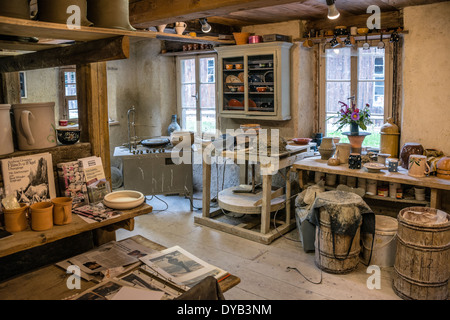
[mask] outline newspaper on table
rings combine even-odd
[[[208,276],[214,276],[218,281],[226,277],[229,273],[219,268],[209,264],[190,253],[178,246],[174,246],[160,252],[142,257],[139,259],[146,264],[156,275],[176,284],[191,288]]]
[[[127,239],[119,242],[111,241],[95,249],[60,262],[57,265],[67,270],[68,266],[75,265],[79,267],[81,272],[81,277],[86,280],[102,281],[106,278],[112,278],[129,270],[141,264],[140,258],[158,251],[143,246],[131,239]]]
[[[129,286],[119,280],[114,279],[114,280],[105,281],[87,290],[80,294],[70,298],[70,300],[160,300],[165,294],[162,290],[152,290]]]

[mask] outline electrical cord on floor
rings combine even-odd
[[[320,271],[320,279],[317,283],[309,279],[298,270],[298,268],[288,266],[287,268],[286,266],[286,272],[289,272],[290,270],[294,270],[298,273],[307,281],[313,284],[321,284],[322,282],[322,271],[319,267]],[[274,225],[275,230],[277,231],[279,235],[288,240],[295,242],[301,242],[300,240],[292,239],[285,236],[278,231],[276,224],[276,215],[278,214],[279,210],[280,209],[277,209],[274,215],[273,223]],[[295,194],[296,195],[291,196],[289,200],[298,196],[299,193]],[[286,204],[287,200],[285,200],[285,206],[286,208]],[[318,238],[319,244],[320,246],[320,241]],[[319,259],[321,259],[321,257],[319,254]],[[300,232],[300,230],[297,231]]]
[[[169,204],[157,196],[156,195],[152,195],[150,199],[149,200],[146,196],[146,200],[150,201],[153,200],[153,196],[154,197],[165,204],[166,206],[166,208],[165,209],[157,210],[151,210],[154,212],[162,212],[167,210],[169,206],[167,205]]]

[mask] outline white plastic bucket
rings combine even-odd
[[[370,265],[376,265],[380,267],[392,267],[395,262],[397,243],[396,238],[398,227],[398,223],[397,219],[388,216],[376,215],[375,220],[375,232],[372,256],[370,261]],[[362,251],[362,257],[364,262],[368,263],[372,247],[372,242],[373,236],[370,234],[362,234],[362,242],[363,246]]]

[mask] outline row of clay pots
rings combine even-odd
[[[72,219],[72,198],[66,197],[52,199],[51,202],[41,202],[35,203],[29,206],[23,203],[20,204],[21,207],[16,209],[3,209],[4,217],[4,223],[6,231],[11,232],[18,232],[26,230],[28,226],[29,214],[31,218],[31,229],[35,231],[43,231],[51,229],[55,225],[63,225],[71,223]]]
[[[129,21],[129,0],[38,0],[38,9],[37,18],[41,21],[66,24],[70,18],[76,11],[73,11],[74,5],[80,7],[80,20],[79,22],[81,26],[90,26],[129,30],[135,30],[131,25]],[[16,18],[25,19],[30,19],[30,0],[0,0],[0,15]]]

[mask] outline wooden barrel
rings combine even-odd
[[[399,227],[398,225],[397,250],[394,268],[393,287],[395,293],[403,299],[426,300],[443,300],[448,298],[448,292],[450,245],[450,215],[446,213],[436,209],[425,207],[411,207],[401,210],[398,216]],[[413,211],[444,214],[447,218],[447,222],[432,224],[415,221],[405,218],[405,214],[409,211]]]
[[[322,207],[320,210],[320,224],[316,227],[315,250],[315,263],[317,267],[328,273],[341,274],[348,273],[356,269],[359,261],[359,255],[361,250],[360,243],[360,230],[361,222],[354,237],[348,235],[334,234],[334,238],[331,228],[329,216],[326,211]]]

